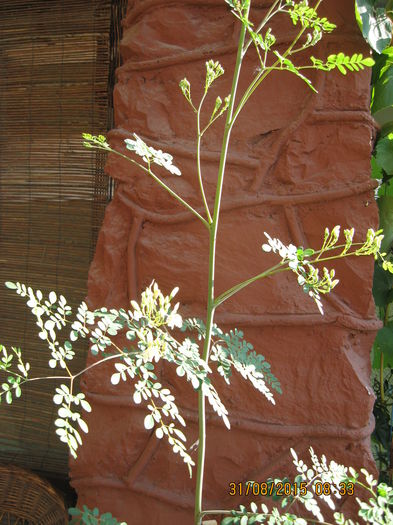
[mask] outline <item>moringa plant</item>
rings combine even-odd
[[[214,323],[216,309],[236,293],[255,282],[282,272],[293,272],[298,283],[323,315],[322,296],[330,292],[338,283],[334,270],[323,266],[327,262],[352,256],[373,256],[381,261],[384,268],[393,273],[393,266],[381,251],[382,232],[369,229],[365,241],[354,241],[354,229],[345,229],[340,241],[340,226],[325,230],[320,248],[287,245],[265,233],[266,239],[261,249],[277,256],[276,262],[269,268],[217,295],[214,287],[217,233],[219,225],[222,194],[231,132],[240,113],[254,92],[272,72],[286,71],[300,78],[312,90],[317,91],[307,75],[309,70],[338,71],[345,75],[349,71],[358,71],[373,65],[373,60],[358,53],[348,56],[340,52],[322,60],[311,56],[305,65],[294,64],[293,57],[317,44],[324,34],[334,31],[335,25],[318,15],[319,0],[313,8],[306,1],[274,0],[262,20],[251,20],[251,0],[225,0],[241,25],[231,91],[228,95],[216,97],[212,112],[204,112],[204,103],[214,82],[225,72],[218,60],[207,61],[202,98],[197,102],[192,98],[190,82],[185,78],[180,81],[180,89],[196,120],[196,171],[200,190],[201,206],[197,208],[188,203],[154,172],[155,165],[165,169],[173,176],[182,176],[172,156],[148,145],[136,134],[124,141],[132,157],[113,149],[103,136],[83,135],[85,147],[100,149],[124,158],[154,180],[202,223],[209,238],[209,266],[205,319],[183,319],[176,304],[171,303],[178,289],[164,297],[155,281],[142,293],[140,302],[132,301],[128,309],[99,309],[91,313],[84,302],[80,305],[74,319],[65,298],[51,291],[48,297],[23,284],[7,282],[6,286],[25,298],[36,320],[40,338],[47,343],[50,353],[49,368],[60,371],[48,376],[61,382],[54,395],[53,402],[59,406],[56,432],[75,458],[82,441],[80,431],[87,433],[88,429],[79,408],[90,411],[90,406],[83,393],[75,393],[75,380],[85,372],[108,361],[113,361],[112,385],[132,380],[134,403],[146,403],[145,429],[155,432],[157,439],[166,439],[174,452],[182,458],[191,476],[194,465],[182,428],[186,423],[177,406],[173,392],[157,379],[156,366],[161,359],[175,366],[177,374],[187,380],[198,394],[199,434],[195,497],[195,525],[200,525],[203,517],[212,512],[203,508],[203,490],[206,444],[206,401],[210,404],[226,426],[230,428],[229,414],[213,384],[213,369],[229,384],[234,370],[238,373],[274,404],[274,393],[281,393],[280,385],[262,354],[246,341],[242,331],[235,329],[227,333]],[[225,121],[216,185],[214,205],[210,207],[205,193],[201,159],[202,138],[221,116]],[[0,368],[7,374],[0,395],[9,403],[21,394],[21,388],[26,382],[47,379],[31,376],[29,364],[23,361],[20,349],[12,348],[10,353],[1,346]],[[285,50],[280,49],[269,24],[275,16],[288,16],[297,30],[295,36]],[[88,338],[96,361],[81,371],[71,371],[75,344],[80,338]],[[243,92],[239,93],[239,79],[243,61],[253,48],[258,62],[252,81]],[[118,334],[124,335],[130,344],[124,348],[119,342]],[[68,333],[59,340],[58,333],[66,329]]]

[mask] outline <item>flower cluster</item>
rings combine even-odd
[[[147,163],[150,168],[150,163],[154,163],[163,167],[171,173],[180,176],[181,172],[177,167],[172,164],[173,157],[169,153],[165,153],[161,150],[157,150],[152,147],[147,145],[139,136],[134,133],[135,140],[129,139],[125,139],[124,143],[125,142],[127,149],[142,157],[143,161]]]
[[[206,64],[206,72],[205,89],[205,93],[206,93],[214,81],[218,78],[224,74],[224,70],[220,63],[217,61],[209,60]]]
[[[197,111],[192,102],[190,89],[191,89],[190,83],[187,78],[185,78],[180,81],[179,86],[184,96],[194,110],[194,112],[198,112]]]
[[[149,287],[144,291],[142,292],[140,305],[135,301],[131,301],[131,304],[134,309],[133,317],[137,322],[143,317],[150,320],[150,323],[157,327],[165,325],[172,329],[176,327],[181,328],[183,321],[181,315],[177,313],[179,307],[179,303],[173,306],[171,304],[171,300],[175,297],[178,292],[179,288],[175,287],[169,296],[164,296],[160,290],[156,282],[153,281]]]
[[[313,266],[306,258],[314,254],[314,250],[310,249],[305,250],[301,247],[297,247],[292,244],[286,246],[278,238],[272,238],[265,232],[268,242],[262,245],[262,250],[266,252],[271,252],[278,253],[282,259],[281,264],[287,264],[290,269],[297,275],[298,284],[302,286],[304,292],[308,294],[315,302],[321,314],[324,314],[321,300],[320,293],[328,293],[337,285],[339,281],[334,279],[334,270],[329,271],[323,267],[323,277],[320,278],[318,269]]]
[[[267,239],[267,244],[262,244],[262,251],[269,252],[278,253],[282,259],[282,262],[288,262],[288,266],[295,271],[298,266],[297,247],[291,244],[287,245],[289,246],[284,245],[280,239],[276,238],[271,238],[270,235],[265,232],[264,233]]]

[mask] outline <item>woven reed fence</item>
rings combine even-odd
[[[68,514],[65,508],[62,498],[53,488],[48,482],[29,471],[10,465],[0,465],[0,525],[65,525],[68,521]]]
[[[97,153],[86,152],[81,144],[81,132],[103,133],[111,126],[111,91],[114,67],[118,64],[119,21],[126,4],[125,0],[8,0],[0,3],[0,342],[7,346],[20,346],[31,364],[35,377],[47,373],[48,351],[39,339],[31,315],[23,302],[3,287],[5,280],[21,281],[44,291],[55,290],[65,295],[76,306],[85,296],[88,270],[105,207],[110,197],[111,189],[103,172],[104,159]],[[3,403],[0,408],[0,462],[14,463],[43,472],[61,474],[67,472],[68,452],[55,436],[53,422],[55,415],[51,393],[54,384],[36,382],[10,408]],[[82,348],[78,356],[76,368],[84,363],[86,348]]]

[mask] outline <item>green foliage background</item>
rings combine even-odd
[[[372,74],[371,97],[371,113],[379,128],[371,162],[372,176],[378,183],[376,194],[379,211],[380,226],[384,231],[382,250],[387,253],[388,259],[392,260],[393,234],[393,60],[392,31],[393,0],[356,0],[355,4],[356,16],[364,37],[373,50],[375,63]],[[374,409],[376,427],[373,436],[373,450],[382,480],[392,482],[392,466],[391,461],[393,413],[393,279],[376,261],[374,277],[373,292],[378,314],[384,325],[379,331],[373,345],[372,364],[374,371],[374,387],[377,397]]]

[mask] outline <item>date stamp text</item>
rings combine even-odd
[[[311,489],[306,482],[295,483],[285,482],[259,482],[250,481],[246,482],[233,482],[229,483],[229,496],[291,496],[295,497],[300,496],[306,496]],[[313,493],[318,496],[328,496],[333,495],[332,486],[329,482],[317,482],[313,483]],[[338,489],[340,496],[352,496],[354,493],[354,484],[350,482],[343,482],[339,484]]]

